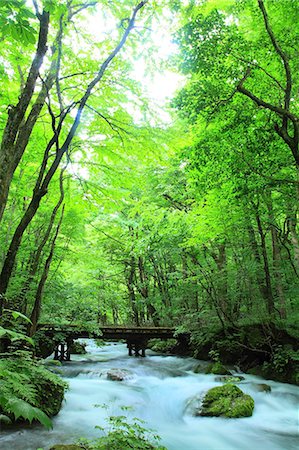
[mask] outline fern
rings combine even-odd
[[[14,357],[0,360],[0,421],[7,424],[10,419],[17,420],[21,418],[30,422],[37,420],[47,428],[51,428],[51,421],[47,414],[51,415],[56,414],[59,409],[61,400],[56,400],[52,393],[54,392],[62,392],[66,386],[64,382],[58,377],[46,369],[28,353],[29,352],[15,352]],[[51,394],[53,399],[49,401]]]
[[[3,408],[9,413],[13,414],[15,419],[16,420],[20,418],[27,420],[31,423],[33,420],[37,420],[42,424],[48,429],[52,428],[52,423],[49,417],[42,411],[38,408],[34,407],[27,402],[21,399],[14,397],[8,399],[2,396],[0,399],[0,403]]]

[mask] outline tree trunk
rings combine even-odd
[[[130,303],[132,310],[133,315],[133,319],[135,323],[136,326],[140,326],[140,322],[138,310],[136,302],[136,298],[134,286],[135,270],[135,258],[132,256],[128,265],[127,266],[128,273],[127,282],[127,286]]]
[[[59,232],[63,218],[64,212],[64,207],[63,207],[60,219],[55,232],[51,245],[50,252],[46,261],[37,290],[34,304],[33,309],[31,313],[30,319],[32,323],[29,327],[29,336],[32,336],[36,331],[37,325],[40,315],[42,300],[43,293],[46,281],[47,281],[51,263],[53,258],[55,247],[56,242]]]
[[[46,231],[41,241],[33,255],[29,267],[27,279],[25,281],[17,298],[18,305],[22,307],[25,302],[27,294],[33,281],[38,269],[41,257],[42,252],[50,236],[55,220],[58,211],[64,199],[63,179],[64,167],[60,174],[60,196],[57,203],[54,208],[51,215]],[[21,308],[22,312],[26,314],[26,308]]]
[[[279,311],[281,319],[286,319],[286,303],[283,285],[282,272],[282,261],[280,248],[278,238],[278,234],[274,216],[272,201],[270,192],[266,202],[268,210],[269,216],[270,225],[272,241],[273,263],[273,269],[275,280],[276,293],[279,303]]]
[[[15,168],[16,149],[15,144],[18,139],[18,135],[22,126],[25,115],[33,95],[40,68],[47,50],[47,42],[50,16],[48,12],[43,11],[39,18],[40,23],[39,30],[39,34],[36,53],[32,62],[26,82],[16,106],[12,106],[8,113],[8,117],[4,131],[0,148],[0,221],[1,221],[6,204],[9,190],[12,178]]]
[[[260,218],[259,214],[256,208],[256,218],[261,244],[262,255],[263,261],[263,265],[265,277],[265,288],[264,297],[266,301],[266,307],[269,315],[274,315],[274,301],[272,289],[271,278],[268,258],[266,244],[265,236]]]
[[[149,283],[147,275],[145,270],[143,258],[139,256],[138,261],[138,269],[140,282],[140,286],[141,287],[137,287],[140,293],[145,300],[146,305],[148,314],[151,318],[152,319],[155,326],[159,326],[159,324],[160,320],[156,309],[149,300]],[[138,282],[137,285],[138,286]]]

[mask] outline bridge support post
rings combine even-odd
[[[138,341],[138,342],[131,340],[128,339],[127,341],[128,355],[131,356],[140,357],[138,356],[145,357],[145,352],[147,345],[147,340]]]
[[[70,354],[71,340],[67,340],[66,342],[61,343],[56,346],[54,354],[54,360],[58,360],[62,362],[65,361],[70,361]]]

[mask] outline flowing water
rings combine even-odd
[[[61,368],[62,376],[70,383],[63,408],[54,419],[54,428],[50,432],[38,425],[32,428],[3,431],[0,436],[0,450],[36,450],[40,448],[47,450],[55,443],[74,443],[79,437],[97,437],[101,433],[94,426],[104,425],[108,415],[124,414],[121,406],[132,406],[134,411],[126,413],[134,417],[138,417],[146,421],[146,427],[155,429],[162,439],[161,443],[171,450],[299,450],[298,427],[299,388],[293,385],[269,381],[265,381],[272,388],[271,393],[259,392],[256,384],[264,382],[261,378],[242,374],[245,378],[239,385],[244,392],[250,394],[255,400],[254,416],[248,418],[236,419],[193,417],[189,400],[200,395],[210,388],[223,384],[216,381],[214,375],[194,374],[193,369],[198,363],[195,359],[172,356],[162,356],[148,350],[146,358],[128,357],[125,344],[111,343],[101,348],[97,347],[93,341],[88,340],[87,355],[72,356],[72,361],[64,364]],[[131,372],[131,377],[122,382],[106,380],[106,371],[112,368],[125,369]],[[108,411],[95,405],[109,404]]]

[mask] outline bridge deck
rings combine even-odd
[[[64,325],[40,324],[38,329],[43,330],[48,334],[53,334],[57,332],[65,333],[69,336],[75,339],[78,338],[87,338],[89,337],[107,339],[127,339],[132,338],[149,339],[153,338],[166,339],[174,337],[175,329],[170,327],[147,327],[125,326],[101,326],[96,330],[91,331],[87,329],[83,329],[75,325]]]

